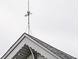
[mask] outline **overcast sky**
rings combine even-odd
[[[30,0],[30,10],[32,14],[30,19],[31,27],[31,31],[32,35],[49,44],[56,48],[61,50],[73,56],[77,57],[77,51],[78,53],[77,48],[78,50],[77,45],[77,0]],[[24,17],[25,13],[26,15],[27,9],[27,0],[0,0],[0,57],[7,51],[22,34],[26,31],[27,31],[27,17]]]

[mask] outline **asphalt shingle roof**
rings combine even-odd
[[[62,59],[76,59],[76,58],[66,53],[55,48],[44,42],[30,35],[25,33],[27,35],[34,40],[49,50],[53,53],[60,57]]]
[[[24,35],[29,37],[41,45],[47,49],[51,52],[53,53],[62,59],[78,59],[64,52],[59,50],[54,47],[53,47],[50,45],[42,41],[37,38],[35,38],[35,37],[30,35],[26,33],[24,33],[12,46],[10,48],[0,59],[3,59],[4,55],[6,59],[6,57],[17,47],[15,46],[18,41],[20,40],[20,41],[18,44],[20,44],[20,43],[23,39],[21,41],[20,39],[23,35],[24,37]],[[6,56],[5,55],[8,53],[8,52],[10,53]],[[14,49],[11,51],[10,50],[10,49]],[[15,48],[12,48],[13,47]],[[10,51],[10,52],[9,52],[9,51]]]

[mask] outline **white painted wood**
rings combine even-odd
[[[4,57],[2,59],[4,59],[8,55],[8,57],[6,59],[12,59],[13,56],[24,46],[25,43],[27,45],[45,57],[46,59],[61,59],[58,57],[56,55],[50,52],[50,51],[26,35],[24,34],[19,40],[18,42],[16,42],[16,44],[6,53],[6,55],[4,55]],[[20,44],[14,49],[15,46],[20,42]],[[42,58],[42,57],[37,58],[39,59]],[[31,58],[31,56],[29,58]],[[26,36],[26,37],[25,36]],[[25,38],[24,38],[25,37]],[[23,38],[24,38],[24,39]],[[22,40],[23,39],[23,40]],[[21,40],[22,40],[22,41]],[[21,42],[20,42],[21,41]],[[14,50],[13,49],[14,49]],[[13,50],[13,51],[12,51]],[[11,51],[12,51],[12,52]],[[11,52],[11,53],[10,53]],[[10,53],[10,54],[9,53]],[[9,55],[8,54],[9,54]]]
[[[45,48],[44,48],[40,45],[36,43],[32,40],[30,39],[26,39],[25,37],[26,41],[26,45],[30,46],[30,47],[42,55],[46,57],[44,58],[50,59],[54,58],[52,59],[59,59],[57,57],[52,54],[52,55],[47,52]],[[42,48],[41,49],[41,47],[42,47]]]

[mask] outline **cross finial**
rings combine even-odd
[[[24,15],[28,17],[28,34],[30,34],[30,14],[31,14],[33,13],[30,13],[29,6],[29,0],[28,1],[28,9],[27,14]]]

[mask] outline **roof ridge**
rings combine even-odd
[[[46,48],[47,49],[51,52],[60,57],[61,59],[77,59],[74,57],[60,50],[57,49],[55,47],[53,47],[50,45],[46,43],[41,40],[40,40],[34,37],[35,37],[26,33],[24,33],[21,35],[21,37],[10,47],[9,50],[6,52],[0,59],[2,59],[7,54],[7,52],[9,52],[10,49],[14,46],[15,46],[13,49],[16,47],[15,45],[18,42],[18,45],[23,39],[20,38],[24,38],[24,37],[28,36],[29,38],[33,39],[35,41]],[[20,39],[21,39],[21,40]],[[20,41],[19,40],[20,40]],[[19,41],[19,42],[18,41]],[[10,52],[11,52],[11,51]]]
[[[27,35],[31,38],[37,42],[42,45],[49,50],[63,59],[76,59],[76,58],[60,50],[54,47],[53,47],[50,45],[46,43],[41,40],[38,40],[40,39],[33,37],[35,36],[28,35],[30,34],[24,33]]]

